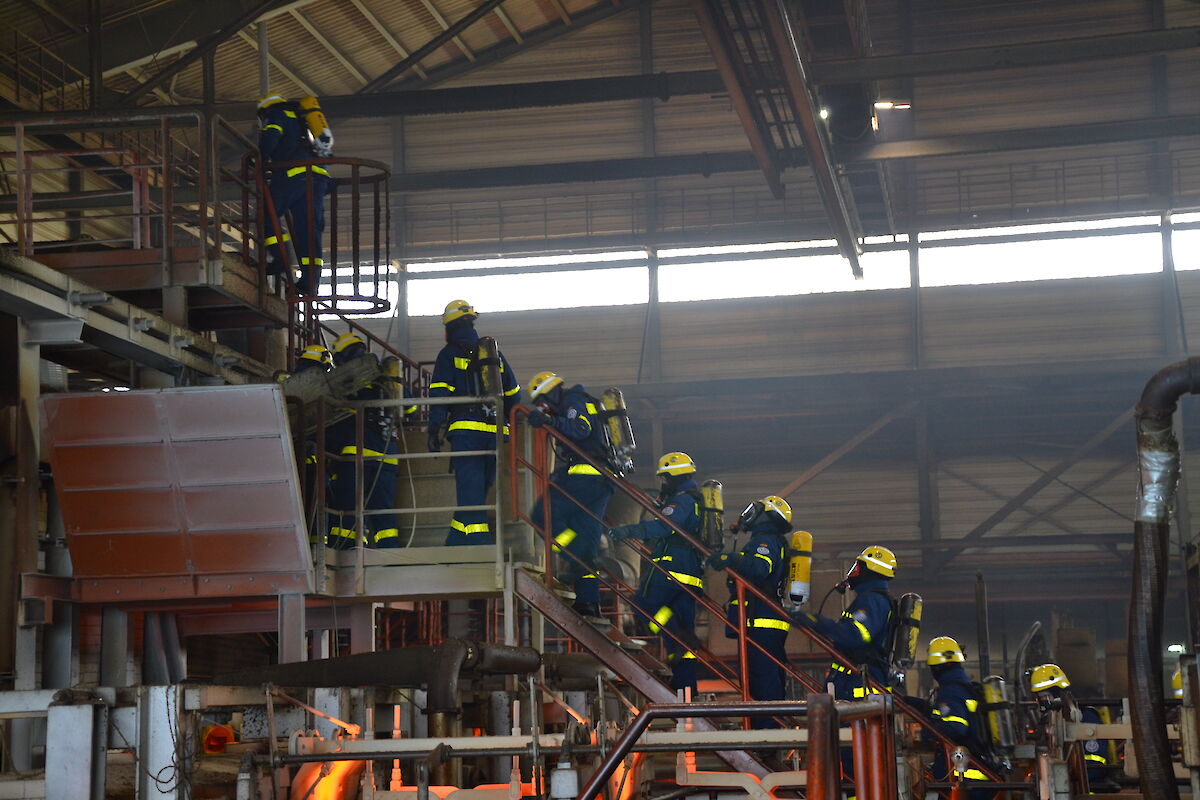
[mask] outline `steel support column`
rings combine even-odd
[[[289,663],[307,660],[305,609],[305,600],[303,595],[295,594],[281,594],[278,598],[278,663]]]
[[[793,28],[784,0],[763,0],[764,24],[774,44],[791,104],[797,116],[795,120],[829,221],[840,252],[847,260],[855,277],[862,278],[862,270],[858,257],[862,253],[860,225],[853,212],[852,199],[848,199],[834,161],[829,135],[819,114],[820,108],[807,77],[807,61],[801,47],[801,40]]]

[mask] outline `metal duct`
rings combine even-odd
[[[1135,414],[1139,479],[1134,532],[1134,561],[1128,632],[1133,738],[1138,758],[1142,795],[1149,800],[1178,800],[1166,729],[1163,680],[1162,633],[1165,598],[1170,515],[1179,473],[1179,447],[1171,426],[1179,397],[1200,390],[1200,358],[1193,358],[1170,365],[1157,373],[1146,383]]]

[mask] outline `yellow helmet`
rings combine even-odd
[[[452,301],[446,305],[442,317],[442,321],[444,325],[461,318],[468,317],[474,320],[478,315],[471,304],[465,300],[458,299]]]
[[[939,636],[931,640],[928,645],[927,664],[932,666],[950,663],[965,663],[965,658],[960,646],[956,640],[947,636]]]
[[[332,363],[332,356],[329,350],[323,346],[318,344],[310,344],[303,349],[299,356],[300,359],[309,360],[316,362],[322,365],[328,365]]]
[[[333,354],[340,354],[354,344],[361,344],[365,345],[363,339],[356,334],[351,332],[347,332],[338,336],[334,341],[332,348]]]
[[[258,110],[262,110],[269,107],[282,102],[286,102],[286,98],[280,94],[269,92],[268,94],[259,100],[257,106]]]
[[[1070,687],[1070,682],[1061,667],[1055,664],[1048,663],[1034,667],[1030,676],[1030,687],[1033,692],[1040,692],[1054,687],[1065,688]]]
[[[549,371],[544,371],[536,374],[530,385],[530,401],[535,400],[542,395],[552,390],[563,383],[563,379],[553,372]]]
[[[661,475],[667,474],[677,476],[695,473],[696,468],[690,456],[682,452],[671,452],[662,456],[659,460],[656,474]]]
[[[1172,696],[1177,699],[1182,699],[1183,695],[1182,678],[1182,674],[1181,667],[1177,666],[1171,680]]]
[[[882,546],[874,545],[866,547],[856,559],[863,564],[863,568],[888,578],[894,578],[897,565],[897,560],[892,550]]]
[[[777,515],[790,526],[793,518],[792,510],[789,504],[782,497],[771,495],[764,497],[761,501],[763,505],[764,511],[773,513]]]

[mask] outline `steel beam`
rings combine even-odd
[[[421,3],[441,28],[445,31],[449,30],[450,24],[447,20],[436,7],[431,0],[420,0]],[[469,61],[475,61],[476,57],[474,53],[459,36],[455,35],[451,40]],[[502,12],[501,8],[498,6],[492,10]]]
[[[349,59],[347,55],[337,47],[298,9],[292,9],[290,14],[330,55],[334,57],[351,76],[361,84],[365,84],[368,79]]]
[[[819,85],[862,82],[986,71],[1102,60],[1107,61],[1124,57],[1154,54],[1200,47],[1200,27],[1184,27],[1170,29],[1025,43],[1003,46],[903,54],[813,62],[810,66],[810,76]]]
[[[834,159],[829,134],[820,115],[819,104],[811,88],[807,72],[807,60],[801,46],[801,39],[793,29],[784,0],[762,0],[763,24],[774,44],[792,106],[796,114],[795,120],[828,218],[840,252],[847,260],[855,277],[862,278],[862,269],[857,257],[862,253],[860,225],[852,211],[852,202],[847,199]]]
[[[316,95],[315,91],[310,84],[298,75],[291,66],[286,64],[268,50],[266,56],[271,66],[273,66],[289,80],[309,95]],[[237,34],[238,38],[253,49],[257,53],[262,54],[261,42],[244,30],[239,30]]]
[[[466,15],[400,62],[366,84],[359,92],[370,93],[377,92],[385,87],[393,80],[453,39],[472,25],[501,5],[504,0],[485,0],[482,4]]]
[[[216,32],[199,41],[195,47],[170,65],[119,98],[116,105],[132,105],[140,98],[154,89],[160,87],[209,52],[213,52],[223,43],[231,38],[271,8],[282,5],[282,0],[260,0],[248,9],[239,14]]]
[[[827,468],[896,419],[909,414],[916,408],[917,401],[912,400],[893,408],[825,456],[782,489],[777,494],[785,499],[819,475]]]
[[[1097,448],[1118,431],[1126,427],[1133,417],[1134,409],[1128,409],[1123,411],[1103,428],[1037,478],[1022,490],[956,542],[956,547],[934,563],[933,570],[939,571],[972,542],[981,538],[1003,521],[1014,511],[1055,480],[1072,466]]]
[[[423,80],[408,79],[400,84],[400,88],[418,85],[433,86],[503,61],[513,56],[527,52],[532,48],[548,43],[623,13],[649,4],[653,0],[625,0],[619,5],[598,4],[561,24],[552,22],[537,29],[524,33],[524,42],[508,41],[489,48],[477,54],[475,63],[462,60],[431,70]],[[412,70],[420,75],[419,68],[414,66]]]
[[[741,59],[736,43],[732,41],[722,8],[714,6],[713,0],[692,0],[691,5],[745,133],[755,158],[775,198],[780,199],[785,195],[781,177],[782,171],[776,156],[775,147],[760,106],[742,68]]]

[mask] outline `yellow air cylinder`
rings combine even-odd
[[[723,486],[719,481],[710,479],[703,482],[700,487],[701,499],[701,538],[704,544],[711,550],[718,551],[723,548],[724,524]]]
[[[898,626],[896,630],[891,657],[892,664],[899,669],[908,669],[915,663],[917,653],[923,607],[923,599],[915,593],[906,593],[900,597],[897,606]]]
[[[497,343],[493,337],[485,336],[479,339],[477,346],[477,360],[480,372],[482,394],[489,396],[495,396],[503,394],[501,370],[501,362]]]
[[[328,157],[332,155],[333,149],[333,136],[327,120],[320,107],[318,99],[313,96],[308,96],[301,99],[298,104],[312,138],[313,151],[320,157]]]
[[[811,533],[804,531],[796,531],[791,534],[790,543],[788,599],[792,608],[799,608],[807,602],[811,591],[811,582],[812,547],[813,539]]]
[[[602,407],[609,453],[609,465],[619,476],[633,470],[632,456],[636,448],[634,436],[621,390],[615,387],[608,387],[600,397]]]
[[[982,684],[985,716],[988,732],[992,745],[1003,753],[1010,753],[1016,742],[1016,729],[1011,690],[1004,678],[998,675],[992,675],[983,679]]]

